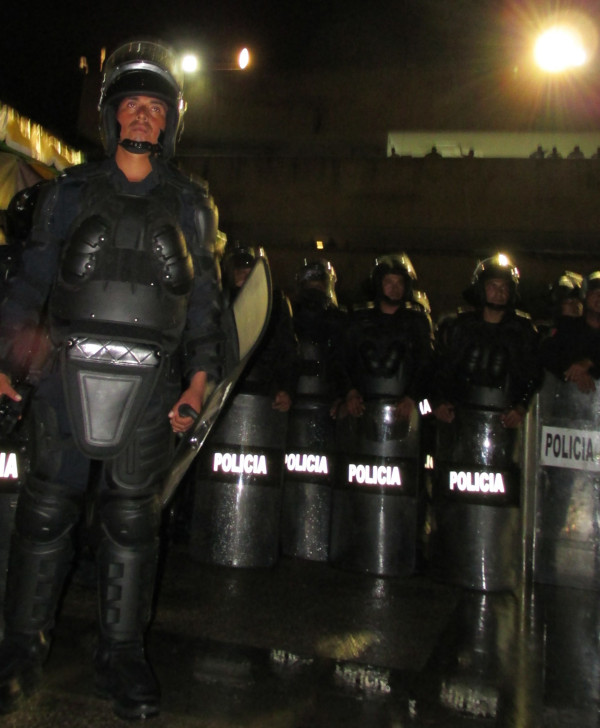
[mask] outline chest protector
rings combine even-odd
[[[327,342],[310,340],[308,337],[299,338],[300,368],[296,389],[296,395],[302,395],[325,396],[328,392],[328,375],[326,363],[329,355],[327,347]]]
[[[464,352],[460,366],[462,376],[464,384],[464,396],[466,404],[478,407],[497,409],[503,409],[510,405],[510,342],[504,340],[500,333],[495,340],[488,338],[477,341],[470,341]]]
[[[53,318],[61,322],[60,326],[82,333],[107,333],[113,336],[116,328],[129,338],[153,342],[162,348],[169,339],[178,340],[185,323],[187,300],[193,281],[193,263],[177,218],[179,207],[175,194],[161,185],[144,197],[119,194],[107,184],[102,185],[87,205],[84,196],[84,209],[75,222],[63,250],[58,279],[50,300],[50,311]]]
[[[64,248],[57,282],[50,299],[50,314],[62,338],[61,363],[67,404],[75,438],[80,448],[91,458],[113,457],[123,450],[132,435],[165,366],[166,356],[174,352],[185,324],[188,298],[193,282],[193,265],[177,216],[179,206],[177,198],[168,188],[158,187],[144,197],[120,194],[107,185],[100,184],[92,198],[84,196],[83,213],[76,219]]]
[[[403,336],[391,336],[384,329],[378,338],[376,331],[370,331],[360,343],[358,349],[364,390],[364,394],[375,397],[390,396],[403,396],[407,387],[410,356],[410,346]]]

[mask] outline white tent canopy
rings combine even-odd
[[[0,102],[0,140],[9,148],[32,159],[60,170],[83,161],[83,153],[70,147],[48,132],[40,125],[19,114],[12,108]]]

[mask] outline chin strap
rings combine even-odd
[[[389,297],[384,294],[380,295],[380,300],[390,305],[397,306],[402,306],[406,303],[404,298],[398,299],[393,299]]]
[[[138,154],[160,154],[162,150],[162,145],[158,144],[153,144],[146,141],[135,141],[127,138],[119,141],[118,144],[131,153]]]
[[[510,304],[497,304],[486,302],[485,307],[495,311],[505,311],[507,310],[512,307],[508,305]]]

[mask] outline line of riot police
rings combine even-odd
[[[216,270],[217,211],[205,185],[189,179],[171,163],[185,112],[181,74],[172,50],[150,41],[132,41],[118,48],[106,61],[98,111],[106,158],[73,168],[46,186],[17,198],[13,245],[3,255],[0,330],[0,425],[4,428],[0,464],[0,569],[11,541],[0,656],[0,713],[14,711],[40,684],[61,597],[74,563],[78,526],[89,526],[98,590],[98,638],[94,655],[95,686],[120,718],[142,719],[160,712],[160,687],[145,652],[145,637],[152,618],[162,516],[160,490],[169,470],[175,435],[190,431],[209,391],[235,364],[235,332],[225,330],[223,310],[235,297],[262,250],[235,244],[223,256],[221,289]],[[418,569],[422,531],[432,526],[424,561],[438,577],[483,590],[513,588],[518,570],[520,483],[519,428],[541,378],[537,331],[528,317],[517,312],[518,271],[504,255],[479,262],[467,293],[468,309],[442,321],[435,336],[425,297],[416,290],[416,273],[406,253],[378,257],[372,271],[373,301],[346,314],[336,305],[334,269],[327,260],[306,261],[299,271],[293,300],[275,289],[269,326],[199,457],[186,489],[190,554],[204,562],[235,567],[270,567],[280,555],[323,561],[340,568],[381,575],[406,576]],[[556,324],[545,348],[550,370],[588,397],[600,372],[600,273],[587,278],[582,319]],[[560,459],[562,451],[594,453],[595,439],[559,429],[548,431],[548,459]],[[30,417],[14,409],[25,400],[18,383],[35,384]],[[433,414],[420,414],[426,399]]]
[[[519,272],[510,258],[499,253],[478,263],[463,297],[467,305],[442,318],[434,329],[426,293],[417,288],[417,274],[406,252],[378,256],[370,273],[372,300],[348,310],[337,305],[335,269],[327,259],[305,260],[296,273],[296,288],[291,298],[276,288],[267,332],[222,414],[170,514],[180,511],[175,529],[184,529],[192,557],[205,563],[234,567],[271,567],[282,556],[326,562],[338,568],[384,576],[407,576],[424,569],[437,578],[482,591],[515,589],[521,572],[522,424],[546,370],[587,394],[595,391],[595,380],[600,377],[600,272],[584,278],[567,270],[552,286],[553,319],[536,328],[529,315],[518,310]],[[7,435],[0,458],[0,476],[7,499],[0,509],[8,533],[19,484],[27,467],[27,429],[20,426]],[[236,243],[227,247],[220,261],[224,307],[231,304],[263,249]],[[11,431],[16,418],[8,411],[0,413]],[[225,352],[229,367],[233,365],[233,352]]]
[[[457,537],[444,514],[465,504],[471,521],[473,508],[501,507],[511,524],[498,526],[501,531],[514,530],[519,499],[518,428],[539,382],[538,336],[530,318],[516,310],[518,271],[506,256],[497,255],[478,264],[466,295],[470,306],[440,323],[435,338],[426,296],[416,288],[417,275],[406,253],[378,257],[371,273],[373,300],[348,312],[337,307],[334,267],[326,260],[306,260],[296,275],[297,286],[289,308],[284,293],[276,294],[275,322],[198,462],[190,540],[192,555],[200,560],[230,566],[271,566],[282,555],[329,562],[342,568],[384,575],[409,575],[428,561],[442,577],[449,575],[447,541]],[[223,265],[225,288],[235,287],[236,267],[248,270],[256,250],[239,248],[226,254]],[[423,546],[423,530],[435,529],[426,550]],[[429,415],[421,415],[422,402],[429,402]],[[424,465],[436,462],[435,476]],[[467,534],[460,533],[459,552]],[[445,556],[437,568],[437,552]],[[277,406],[285,394],[285,408]]]
[[[384,575],[407,575],[428,567],[436,576],[477,588],[512,588],[519,573],[520,426],[541,380],[540,339],[554,342],[566,319],[583,313],[582,277],[567,270],[552,286],[553,322],[541,322],[539,334],[528,315],[518,310],[519,271],[508,257],[499,253],[478,263],[463,297],[467,305],[442,318],[434,329],[426,293],[417,288],[417,274],[406,252],[378,256],[370,273],[372,300],[348,310],[337,305],[335,269],[327,259],[305,260],[296,273],[296,286],[291,298],[276,288],[271,319],[263,344],[246,371],[175,506],[176,529],[184,529],[194,559],[230,566],[272,566],[281,555],[329,562],[342,568]],[[226,248],[220,261],[225,305],[231,303],[263,248],[235,243]],[[547,343],[542,350],[551,370],[558,368]]]
[[[416,287],[417,275],[405,252],[377,257],[371,273],[373,300],[348,311],[336,305],[336,273],[328,260],[305,260],[295,276],[297,285],[288,306],[285,294],[277,293],[277,321],[202,456],[194,482],[195,500],[190,540],[192,557],[226,566],[271,567],[281,555],[326,562],[340,568],[379,575],[406,576],[422,569],[441,579],[479,590],[515,589],[522,570],[523,422],[547,369],[591,389],[596,372],[588,362],[600,363],[600,354],[581,342],[593,342],[595,329],[589,322],[598,275],[583,278],[567,270],[551,287],[552,319],[536,328],[530,316],[518,309],[519,273],[511,259],[500,253],[479,262],[464,293],[466,305],[433,326],[426,295]],[[583,364],[566,363],[566,354],[590,359]],[[283,391],[286,407],[277,406]],[[564,359],[556,361],[558,345]],[[232,264],[225,256],[224,271]]]

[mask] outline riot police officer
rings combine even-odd
[[[297,343],[293,331],[289,301],[281,290],[275,290],[269,319],[258,347],[254,350],[198,460],[190,536],[190,553],[193,558],[204,563],[245,568],[271,567],[279,557],[279,542],[281,490],[285,439],[297,372]],[[221,264],[225,297],[231,301],[235,299],[259,257],[266,255],[262,248],[235,243],[227,247]],[[239,471],[229,465],[233,461],[248,460],[248,466]]]
[[[440,323],[436,336],[436,367],[431,395],[434,414],[438,420],[449,423],[454,420],[455,408],[459,406],[493,407],[503,410],[502,421],[505,427],[514,428],[521,424],[531,399],[541,379],[537,358],[538,350],[538,335],[528,315],[516,309],[519,271],[505,254],[497,254],[478,263],[472,277],[470,286],[463,295],[472,308],[447,317]]]
[[[297,395],[325,397],[333,404],[334,400],[341,395],[341,364],[339,358],[346,315],[345,311],[339,308],[335,289],[337,277],[334,267],[328,260],[305,260],[296,275],[296,290],[292,303],[294,329],[299,342],[301,363],[297,389]]]
[[[581,274],[566,270],[562,273],[554,283],[551,288],[551,297],[554,310],[554,320],[562,316],[577,317],[582,315],[583,309],[582,297],[583,277]]]
[[[40,181],[29,187],[22,189],[13,196],[4,215],[5,223],[5,244],[0,245],[0,300],[4,297],[6,289],[6,283],[14,274],[19,264],[25,243],[31,228],[34,210],[41,188],[46,182]]]
[[[341,396],[340,348],[346,315],[338,306],[335,288],[337,277],[332,264],[326,259],[305,260],[296,275],[296,290],[293,299],[293,322],[300,349],[300,368],[294,404],[290,412],[285,463],[281,535],[281,549],[283,554],[307,559],[324,561],[328,559],[335,444],[335,422],[332,415]]]
[[[291,406],[298,375],[298,344],[293,329],[291,307],[288,297],[279,288],[273,291],[273,301],[270,319],[261,343],[258,349],[252,357],[236,388],[236,392],[250,392],[263,395],[271,395],[273,409],[282,412],[287,412]],[[251,271],[256,257],[267,255],[261,246],[252,247],[236,242],[225,251],[221,265],[224,294],[226,301],[232,302]]]
[[[546,312],[544,317],[535,321],[535,325],[542,339],[553,334],[558,323],[562,317],[578,317],[582,315],[583,311],[582,291],[583,279],[582,275],[573,271],[565,270],[556,278],[548,288],[545,306]]]
[[[420,417],[416,406],[424,394],[432,357],[432,332],[429,318],[423,306],[414,302],[413,287],[417,275],[406,253],[383,255],[376,260],[371,275],[375,301],[364,309],[353,311],[344,336],[343,363],[346,380],[345,399],[337,413],[337,454],[335,484],[333,496],[330,553],[330,563],[340,568],[383,575],[408,575],[414,571],[417,559],[417,535],[420,485]]]
[[[351,416],[360,417],[364,411],[366,397],[396,396],[396,416],[407,421],[424,394],[432,359],[432,331],[428,315],[422,306],[413,302],[413,290],[416,274],[411,262],[405,253],[383,255],[376,260],[370,277],[375,297],[374,305],[353,313],[344,337],[343,359],[346,381],[344,407]]]
[[[519,453],[519,427],[540,380],[538,360],[538,334],[529,316],[516,310],[519,276],[518,270],[506,255],[498,254],[479,262],[464,295],[471,307],[449,316],[439,323],[436,340],[436,364],[431,395],[437,426],[432,499],[433,521],[429,564],[433,574],[442,579],[473,589],[496,591],[516,588],[519,576],[520,514],[521,473]]]
[[[545,368],[561,380],[574,382],[580,391],[586,393],[596,391],[596,381],[600,376],[600,271],[594,271],[584,279],[581,291],[583,302],[583,316],[564,316],[559,319],[552,335],[544,341],[541,351],[541,359]]]
[[[130,42],[117,49],[105,63],[99,108],[106,159],[74,168],[42,189],[20,271],[12,281],[0,313],[0,393],[18,399],[10,377],[19,369],[22,338],[29,328],[37,326],[45,309],[53,350],[31,402],[36,425],[36,455],[31,474],[19,498],[8,575],[4,639],[0,649],[0,711],[9,711],[38,684],[49,647],[57,605],[72,559],[72,531],[80,516],[91,459],[103,461],[103,478],[96,505],[96,552],[99,599],[99,642],[95,653],[96,687],[120,717],[135,719],[159,713],[160,688],[145,653],[144,638],[150,620],[159,543],[160,508],[158,490],[172,446],[172,432],[183,432],[193,424],[181,404],[200,411],[207,381],[220,376],[220,295],[212,251],[216,230],[216,211],[205,187],[193,183],[170,164],[184,113],[181,79],[173,53],[159,42]]]

